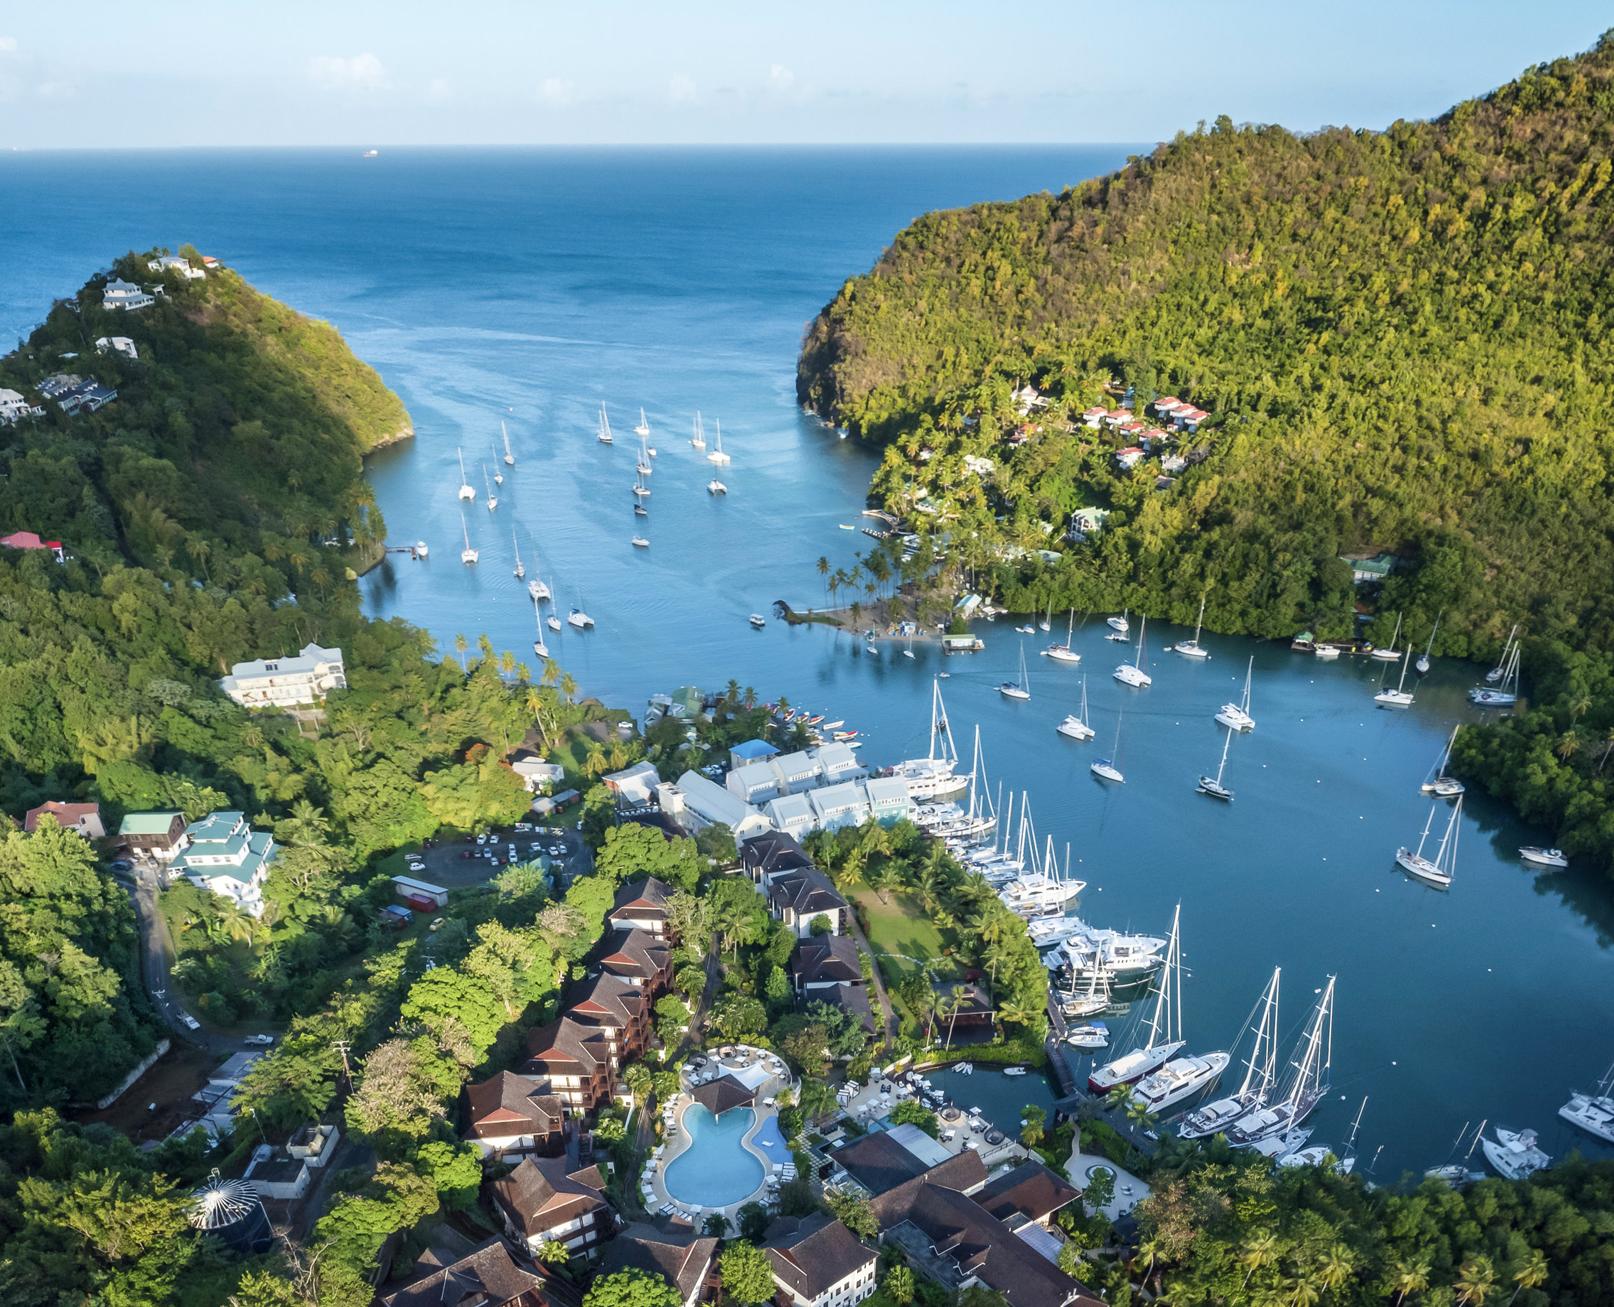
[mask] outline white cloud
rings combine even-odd
[[[0,55],[15,54],[18,49],[18,43],[16,38],[12,36],[0,35]]]
[[[679,74],[671,78],[668,85],[668,96],[670,101],[675,104],[686,104],[693,103],[697,98],[698,89],[694,80],[686,75]]]
[[[554,107],[563,107],[571,105],[575,100],[576,86],[571,81],[555,77],[547,77],[542,80],[537,89],[537,95],[540,101]]]
[[[787,67],[781,64],[775,63],[770,66],[769,73],[769,84],[775,91],[785,91],[790,89],[794,83],[795,79],[793,72]]]
[[[368,91],[378,89],[385,84],[385,73],[380,60],[372,53],[365,52],[348,57],[324,55],[311,58],[308,68],[309,75],[314,81],[332,89]]]

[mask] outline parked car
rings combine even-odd
[[[124,858],[120,858],[112,861],[109,865],[112,870],[119,871],[126,871],[132,869],[133,863],[129,860]]]
[[[243,1038],[246,1044],[262,1047],[268,1047],[274,1045],[275,1039],[273,1035],[265,1033],[254,1033]]]
[[[200,1022],[191,1015],[185,1012],[181,1011],[178,1016],[183,1025],[190,1030],[195,1031],[200,1029]]]
[[[477,845],[481,846],[486,844],[488,837],[486,834],[478,834],[475,841]]]

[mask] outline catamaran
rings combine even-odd
[[[1110,616],[1106,619],[1107,625],[1123,637],[1130,632],[1129,609],[1119,616]]]
[[[569,612],[567,620],[568,624],[578,629],[592,629],[595,624],[594,619],[579,607],[572,607]]]
[[[515,560],[513,571],[514,577],[519,580],[524,579],[526,570],[519,553],[519,544],[516,530],[513,525],[512,532],[512,538]]]
[[[1239,703],[1225,702],[1215,715],[1215,720],[1233,730],[1244,732],[1254,730],[1255,722],[1250,712],[1251,702],[1251,688],[1253,673],[1253,654],[1249,659],[1242,697]]]
[[[536,577],[527,583],[527,589],[531,598],[536,601],[549,600],[552,596],[551,588],[542,578]]]
[[[1186,1042],[1181,1037],[1180,961],[1180,904],[1174,912],[1173,924],[1167,947],[1166,962],[1157,975],[1155,985],[1156,1002],[1143,1045],[1093,1070],[1087,1079],[1090,1093],[1101,1096],[1118,1087],[1132,1085],[1162,1067],[1180,1053]]]
[[[463,501],[475,501],[475,489],[469,484],[465,472],[462,449],[457,449],[457,453],[461,475],[461,483],[458,490],[458,498]]]
[[[1145,688],[1152,684],[1152,678],[1143,669],[1144,652],[1146,635],[1146,616],[1140,620],[1140,631],[1139,640],[1133,664],[1124,663],[1116,667],[1113,674],[1114,679],[1132,687]]]
[[[1204,612],[1206,604],[1206,597],[1202,595],[1194,636],[1189,641],[1178,641],[1172,650],[1180,655],[1196,659],[1208,659],[1210,653],[1201,646],[1199,639],[1201,633]]]
[[[731,462],[731,458],[722,448],[721,428],[720,419],[714,419],[714,428],[715,432],[713,449],[707,455],[707,461],[717,465],[726,465]]]
[[[479,555],[478,551],[471,546],[468,536],[468,527],[462,509],[462,535],[464,543],[461,555],[461,562],[466,565],[473,565],[477,563]]]
[[[970,783],[969,777],[957,774],[958,755],[938,680],[933,679],[929,748],[925,756],[900,762],[891,768],[890,775],[906,782],[910,796],[916,803],[953,797],[967,789]]]
[[[1510,1180],[1522,1180],[1550,1164],[1551,1157],[1538,1146],[1536,1131],[1528,1129],[1516,1132],[1503,1129],[1499,1125],[1496,1129],[1496,1140],[1482,1139],[1481,1148],[1486,1158],[1498,1173]]]
[[[709,494],[716,496],[726,495],[727,491],[726,484],[719,479],[713,478],[708,483],[707,487]]]
[[[1249,1146],[1270,1138],[1283,1135],[1297,1127],[1330,1090],[1332,1023],[1336,977],[1330,976],[1309,1020],[1290,1065],[1294,1073],[1278,1102],[1254,1110],[1228,1126],[1224,1133],[1235,1147]]]
[[[486,499],[486,507],[490,513],[496,510],[499,502],[490,485],[488,479],[488,471],[485,464],[483,468],[484,475],[485,487],[487,492]]]
[[[1225,732],[1224,737],[1224,747],[1215,777],[1203,774],[1199,777],[1195,791],[1220,800],[1231,802],[1235,793],[1223,783],[1223,778],[1230,744],[1234,732]]]
[[[1276,1083],[1278,1070],[1279,996],[1281,968],[1276,968],[1244,1029],[1254,1031],[1254,1040],[1240,1087],[1231,1095],[1205,1105],[1188,1114],[1177,1127],[1178,1136],[1187,1139],[1201,1138],[1221,1132],[1244,1116],[1265,1107]]]
[[[1451,812],[1434,859],[1430,860],[1423,853],[1438,803],[1432,805],[1416,850],[1399,848],[1396,855],[1396,863],[1410,874],[1438,888],[1449,888],[1453,879],[1463,798],[1459,796]]]
[[[504,450],[503,461],[507,466],[514,466],[516,461],[511,448],[507,427],[505,422],[501,419],[501,430]]]
[[[1476,686],[1467,693],[1470,703],[1483,707],[1511,707],[1517,704],[1520,652],[1523,641],[1515,641],[1499,676],[1498,682],[1482,687]],[[1491,681],[1491,673],[1487,673],[1487,681]]]
[[[493,480],[496,485],[502,486],[504,482],[504,476],[498,462],[498,450],[497,445],[493,445],[493,450],[495,454],[495,462],[493,470]]]
[[[650,430],[645,411],[641,405],[639,422],[634,428],[634,432],[643,440],[648,437]]]
[[[543,635],[543,625],[542,616],[536,599],[533,603],[536,635],[533,645],[534,652],[538,657],[547,659],[549,655]]]
[[[1074,610],[1071,608],[1068,619],[1066,642],[1053,644],[1043,651],[1043,655],[1059,662],[1074,664],[1081,662],[1081,655],[1073,649],[1072,644],[1074,616]]]
[[[1080,707],[1076,713],[1066,715],[1056,728],[1059,733],[1069,738],[1082,742],[1093,739],[1097,733],[1088,722],[1087,682],[1085,675],[1082,684]]]
[[[1388,647],[1374,648],[1369,656],[1376,660],[1388,662],[1395,662],[1403,656],[1396,650],[1401,630],[1402,614],[1398,613],[1391,642]]]
[[[697,409],[693,422],[693,433],[690,443],[695,450],[702,450],[707,446],[704,437],[703,425],[700,413]]]
[[[1614,1143],[1614,1089],[1614,1066],[1611,1066],[1600,1082],[1596,1094],[1573,1092],[1567,1103],[1559,1109],[1558,1115],[1570,1123],[1607,1142]]]
[[[614,438],[609,423],[605,404],[602,402],[599,409],[597,428],[597,439],[599,443],[610,445],[614,443]]]
[[[1447,773],[1451,752],[1459,726],[1454,726],[1446,745],[1431,772],[1420,787],[1423,793],[1443,798],[1456,798],[1466,793],[1464,783]]]
[[[1019,680],[1001,683],[997,687],[1000,694],[1007,698],[1018,700],[1029,700],[1031,696],[1024,654],[1024,648],[1022,644],[1019,655],[1020,671]]]
[[[1111,756],[1095,759],[1090,765],[1090,772],[1099,778],[1121,784],[1125,783],[1124,774],[1118,769],[1119,741],[1121,731],[1122,715],[1118,710],[1115,740]]]
[[[651,491],[649,487],[644,484],[643,475],[637,471],[633,488],[633,493],[636,498],[642,499],[651,495]]]
[[[1401,658],[1401,670],[1396,688],[1392,690],[1387,687],[1382,688],[1374,695],[1374,701],[1379,707],[1394,708],[1408,708],[1414,703],[1414,693],[1405,689],[1406,675],[1410,661],[1410,647]]]

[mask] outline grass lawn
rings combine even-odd
[[[941,933],[915,898],[893,893],[884,902],[873,889],[859,888],[852,895],[861,910],[870,944],[884,975],[892,982],[929,964],[933,970],[952,971],[951,960],[942,956],[946,945]]]

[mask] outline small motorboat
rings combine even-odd
[[[1024,1066],[1012,1066],[1005,1068],[1003,1074],[1010,1077],[1018,1077],[1028,1075],[1028,1068]]]
[[[1532,846],[1522,846],[1518,851],[1522,860],[1533,865],[1558,869],[1568,868],[1568,859],[1561,849]]]
[[[1086,1051],[1095,1051],[1105,1048],[1109,1042],[1109,1031],[1104,1022],[1093,1022],[1070,1029],[1065,1036],[1065,1042],[1074,1048]]]
[[[1130,631],[1129,611],[1119,616],[1110,616],[1106,618],[1107,625],[1124,638]]]
[[[766,619],[762,614],[752,613],[747,619],[749,624],[755,629],[763,629],[766,624]]]
[[[1341,651],[1338,646],[1330,644],[1317,644],[1313,652],[1314,657],[1320,660],[1329,661],[1336,660],[1340,657]]]
[[[707,488],[709,493],[715,496],[720,495],[726,495],[727,491],[726,485],[719,479],[713,478],[708,483]]]
[[[650,546],[650,541],[645,537],[636,535],[630,540],[633,547],[641,549],[648,549]]]

